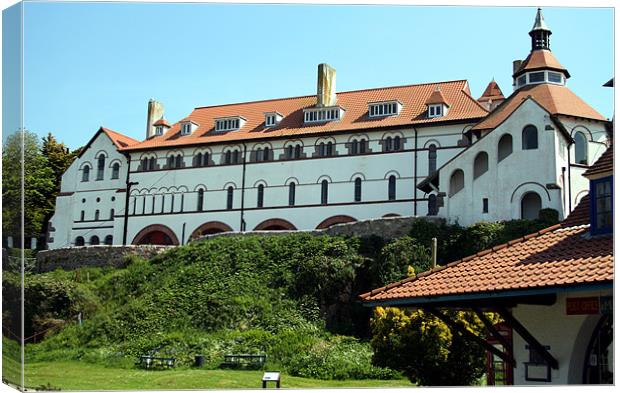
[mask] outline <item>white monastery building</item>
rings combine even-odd
[[[138,141],[101,127],[63,176],[55,213],[49,224],[48,248],[103,244],[184,244],[200,235],[228,231],[275,230],[304,230],[327,227],[339,223],[384,217],[437,215],[466,226],[478,222],[538,217],[540,209],[553,208],[563,220],[588,191],[588,181],[581,175],[606,150],[611,123],[566,87],[570,74],[552,54],[549,44],[550,32],[539,9],[531,33],[532,50],[525,60],[513,62],[513,93],[506,98],[493,80],[480,98],[473,98],[466,79],[342,92],[336,92],[336,71],[327,64],[319,64],[316,95],[195,108],[188,116],[172,124],[165,119],[163,104],[149,100],[145,140]]]

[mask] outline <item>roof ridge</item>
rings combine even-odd
[[[438,266],[416,275],[367,292],[358,296],[363,299],[368,297],[387,290],[429,275],[431,274],[473,259],[474,258],[484,256],[498,251],[515,244],[520,243],[556,230],[562,228],[561,222],[532,233],[492,247],[478,252],[460,259],[441,266]]]
[[[436,82],[427,82],[415,84],[397,85],[361,89],[336,92],[336,94],[346,94],[371,91],[376,90],[389,89],[406,88],[419,86],[454,83],[457,82],[467,82],[467,79],[454,79],[456,80],[451,80]],[[195,107],[194,110],[229,106],[246,104],[250,104],[274,101],[278,101],[298,99],[303,98],[316,97],[316,94],[312,94],[308,95],[305,95],[286,97],[258,100],[236,102],[234,103],[220,104]]]

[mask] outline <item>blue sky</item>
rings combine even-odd
[[[194,107],[316,93],[316,65],[324,61],[337,69],[337,91],[458,79],[468,79],[474,97],[478,97],[493,76],[507,96],[512,92],[511,80],[512,60],[526,58],[530,48],[529,32],[537,9],[530,7],[450,7],[382,6],[95,3],[26,3],[24,10],[24,112],[26,128],[43,135],[50,131],[72,148],[84,145],[101,125],[138,139],[144,139],[147,101],[152,97],[164,103],[168,120],[174,122],[188,115]],[[552,32],[551,48],[558,59],[570,72],[569,87],[607,118],[613,115],[613,90],[601,87],[613,74],[613,10],[609,8],[561,8],[547,7],[542,10]]]

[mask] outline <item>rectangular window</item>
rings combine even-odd
[[[561,73],[548,71],[548,78],[549,82],[558,83],[562,83],[562,78]]]
[[[240,129],[243,125],[242,121],[242,118],[234,118],[230,119],[217,119],[215,122],[215,130],[218,131],[232,131]]]
[[[545,75],[544,71],[539,71],[541,72],[533,72],[529,74],[529,82],[531,83],[544,82],[545,79]]]
[[[484,213],[488,213],[488,198],[483,198],[482,203],[483,201],[483,205],[482,212]]]
[[[611,177],[593,181],[592,182],[591,189],[593,190],[594,194],[592,221],[594,221],[592,224],[592,233],[597,234],[608,233],[612,231],[613,225],[613,206],[612,183]]]
[[[388,116],[393,115],[398,115],[400,111],[400,107],[399,103],[395,102],[384,102],[380,103],[375,103],[369,104],[369,116],[372,117]]]
[[[327,121],[338,120],[340,116],[340,108],[319,108],[317,109],[310,109],[305,111],[304,116],[304,122],[323,122]]]
[[[429,117],[438,117],[442,116],[443,111],[443,107],[440,103],[439,105],[429,105],[428,112],[429,110]]]
[[[518,87],[522,86],[526,84],[526,75],[521,75],[517,80],[517,85]]]

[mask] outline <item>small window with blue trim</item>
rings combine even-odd
[[[613,177],[609,176],[601,179],[592,180],[590,185],[592,194],[591,201],[591,232],[593,235],[609,233],[613,232],[613,188],[612,181]]]

